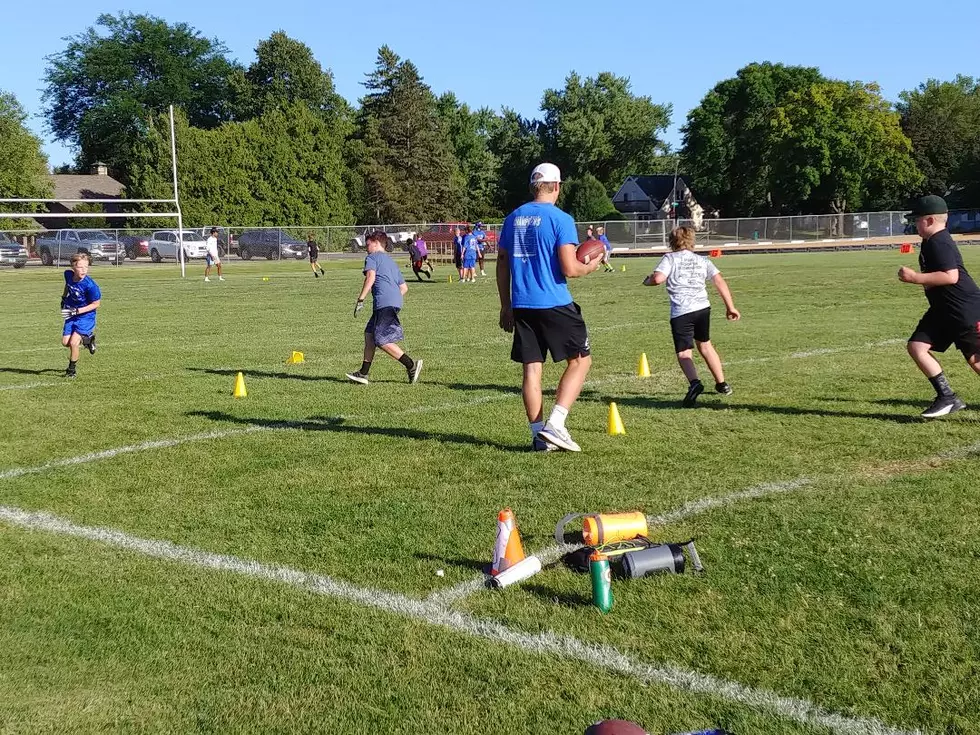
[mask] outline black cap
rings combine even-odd
[[[948,213],[948,208],[946,202],[942,197],[935,195],[928,195],[916,199],[912,204],[912,211],[906,216],[911,219],[926,216],[944,214]]]

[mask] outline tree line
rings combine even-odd
[[[258,43],[249,66],[230,59],[226,45],[186,25],[139,14],[100,15],[93,27],[66,39],[65,49],[47,59],[42,110],[50,133],[77,153],[73,168],[84,172],[95,161],[105,162],[132,198],[168,198],[171,190],[168,105],[177,107],[178,176],[185,219],[194,224],[274,225],[286,222],[309,225],[498,219],[526,199],[528,170],[541,159],[558,163],[567,179],[562,204],[580,220],[617,218],[610,198],[629,174],[683,173],[699,200],[729,217],[902,208],[912,195],[936,192],[965,207],[980,199],[980,82],[964,76],[945,82],[930,80],[889,103],[875,84],[825,78],[817,68],[767,63],[750,64],[709,91],[682,126],[682,149],[673,152],[663,139],[672,115],[671,106],[634,93],[628,79],[604,72],[588,79],[571,72],[561,87],[543,92],[539,118],[529,119],[506,107],[472,109],[450,92],[436,96],[414,63],[382,45],[355,107],[335,91],[332,73],[318,62],[307,45],[278,31]],[[35,198],[51,194],[40,141],[24,126],[25,113],[11,95],[0,95],[0,194]]]

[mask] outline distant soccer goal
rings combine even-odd
[[[173,199],[50,199],[0,198],[0,221],[27,218],[37,220],[71,217],[84,219],[91,218],[107,219],[112,218],[177,218],[176,242],[184,239],[183,223],[179,197],[173,104],[169,106],[170,139],[173,191]],[[58,232],[54,238],[44,238],[47,242],[39,250],[46,265],[51,265],[56,257],[59,262],[75,253],[83,251],[117,264],[125,257],[125,251],[119,242],[99,242],[106,239],[97,237],[86,239],[83,233],[97,233],[102,231],[93,229],[77,231],[63,230]],[[54,213],[50,212],[10,212],[10,205],[67,204],[118,204],[122,202],[129,204],[140,204],[171,205],[174,211],[160,212],[127,212],[123,213],[87,212]],[[186,260],[183,247],[175,247],[175,256],[180,264],[182,277],[186,276]]]

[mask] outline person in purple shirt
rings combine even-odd
[[[428,261],[428,255],[427,246],[424,240],[419,236],[413,240],[409,240],[408,249],[409,254],[413,271],[417,279],[422,282],[421,273],[425,273],[427,279],[431,280],[433,269],[432,265]]]

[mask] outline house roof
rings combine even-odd
[[[92,175],[56,174],[49,177],[54,187],[54,199],[63,200],[80,199],[121,198],[124,188],[122,183],[107,175]]]
[[[633,175],[627,178],[633,180],[653,202],[661,202],[668,198],[672,194],[674,185],[674,177],[671,173],[661,175],[651,175],[647,176]],[[680,175],[677,178],[682,181],[690,190],[690,184],[684,176]]]

